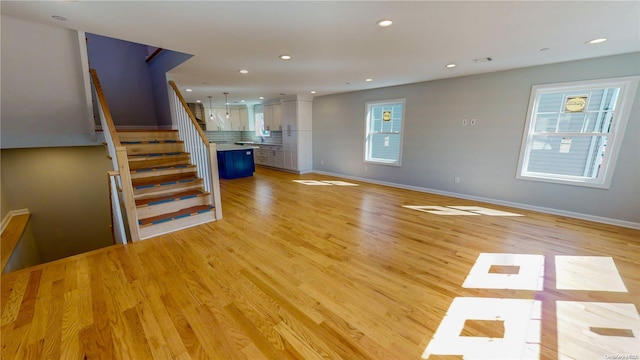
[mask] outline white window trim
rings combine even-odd
[[[405,118],[406,98],[399,98],[401,99],[396,99],[365,102],[365,129],[363,163],[373,164],[402,167],[402,153],[405,124],[406,124]],[[370,144],[368,140],[370,129],[370,114],[369,107],[373,105],[387,105],[396,104],[401,102],[402,106],[402,119],[400,135],[400,144],[398,161],[391,161],[382,159],[378,160],[372,160],[368,159],[369,148]],[[394,132],[388,134],[398,134]]]
[[[544,182],[608,189],[611,183],[619,152],[640,80],[640,76],[623,77],[583,81],[538,85],[532,87],[526,121],[524,129],[516,176],[516,179],[529,180]],[[617,106],[612,121],[611,130],[608,136],[607,144],[608,148],[602,161],[603,170],[596,179],[586,179],[582,177],[549,174],[545,173],[528,172],[522,173],[528,164],[528,156],[532,143],[531,139],[534,126],[533,116],[538,106],[538,98],[543,93],[582,90],[604,87],[620,87],[620,94]],[[562,136],[564,133],[552,133],[553,135]]]

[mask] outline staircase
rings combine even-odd
[[[202,178],[198,177],[198,170],[191,160],[191,155],[185,151],[185,143],[179,139],[178,131],[168,130],[159,130],[155,131],[118,131],[117,136],[126,151],[134,197],[139,239],[143,239],[200,224],[216,220],[214,200],[210,193],[205,190]]]

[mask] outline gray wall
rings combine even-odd
[[[11,206],[13,210],[28,208],[31,213],[30,226],[42,261],[46,262],[111,245],[113,241],[109,226],[111,222],[107,176],[111,163],[106,156],[106,149],[100,145],[88,147],[68,147],[21,149],[5,149],[0,152],[2,160],[0,169],[2,189],[2,206]]]
[[[85,93],[80,55],[79,39],[76,31],[29,22],[2,15],[1,20],[1,122],[1,148],[67,146],[95,144],[91,114]]]
[[[640,90],[634,103],[611,186],[609,190],[520,180],[515,179],[521,142],[532,85],[634,75],[640,74],[640,52],[616,56],[541,66],[371,90],[316,97],[313,106],[313,149],[315,170],[428,189],[558,210],[640,224],[640,107]],[[406,98],[405,122],[402,167],[367,164],[363,162],[366,101],[384,100]],[[461,126],[464,118],[477,120],[476,126]],[[460,177],[460,183],[455,185],[453,177]]]

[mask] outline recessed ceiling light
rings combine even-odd
[[[264,97],[262,96],[259,97],[260,100],[264,100]]]
[[[201,103],[201,100],[196,100],[197,103]]]
[[[245,100],[242,100],[239,102],[244,103],[245,103]]]
[[[593,39],[586,42],[586,43],[591,44],[597,44],[602,43],[608,40],[605,38],[596,38],[598,39]]]
[[[444,66],[447,68],[453,68],[457,66],[455,63],[450,63]]]
[[[370,82],[374,80],[370,78],[368,78],[364,80],[367,82]]]
[[[279,58],[283,60],[289,60],[293,58],[289,55],[280,55]]]
[[[316,94],[316,91],[310,91],[311,94]]]
[[[243,74],[247,74],[249,71],[245,69],[241,69],[240,71],[239,69],[239,73]]]
[[[188,88],[184,90],[187,92],[192,92],[192,89]]]
[[[52,18],[56,20],[62,21],[66,21],[68,19],[65,17],[57,15],[53,15]]]
[[[379,27],[388,27],[392,25],[393,23],[392,21],[387,19],[382,19],[384,20],[380,20],[375,24]]]

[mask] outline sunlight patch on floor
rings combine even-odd
[[[561,359],[614,359],[625,354],[638,358],[640,350],[640,316],[634,304],[622,303],[579,302],[575,301],[558,301],[556,306],[558,327],[558,351]]]
[[[544,264],[544,255],[510,254],[481,253],[475,263],[462,286],[466,288],[501,289],[530,290],[543,290]],[[519,271],[515,274],[500,272],[492,272],[491,269],[493,265],[504,266],[517,266]]]
[[[301,184],[315,186],[328,186],[332,185],[343,186],[360,186],[357,184],[351,183],[343,181],[318,180],[291,180],[293,181]]]
[[[483,207],[475,206],[448,206],[452,208],[459,210],[467,211],[483,215],[496,216],[512,216],[516,217],[525,215],[498,210]]]
[[[497,216],[513,216],[511,217],[525,216],[520,214],[497,210],[484,207],[474,206],[426,206],[404,205],[402,207],[438,215],[451,216],[476,216],[480,215]]]
[[[542,322],[541,311],[544,300],[471,297],[455,297],[422,356],[425,360],[431,355],[460,356],[465,358],[500,359],[539,359]],[[640,355],[640,315],[634,303],[611,302],[555,301],[556,310],[558,359],[612,359],[617,358],[638,359]],[[480,253],[461,287],[478,289],[543,290],[545,256],[527,254]],[[555,259],[556,289],[567,291],[566,297],[570,297],[572,291],[628,292],[612,257],[596,256],[572,256],[556,255]]]
[[[599,256],[555,256],[556,276],[556,288],[560,290],[582,290],[599,291],[622,292],[628,292],[612,258]]]
[[[538,359],[540,351],[540,336],[541,302],[536,300],[520,299],[475,298],[457,297],[453,301],[430,343],[425,350],[422,356],[425,360],[431,355],[461,355],[465,358],[504,359]],[[503,321],[504,327],[503,338],[475,337],[461,335],[467,320]]]

